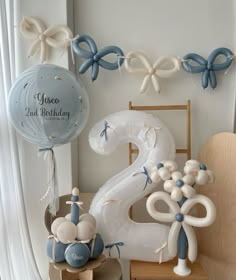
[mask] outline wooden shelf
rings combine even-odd
[[[173,271],[174,266],[177,264],[177,260],[175,260],[168,262],[159,264],[159,263],[148,262],[136,261],[132,260],[130,263],[130,276],[131,280],[139,280],[137,279],[144,280],[181,280],[179,279],[188,280],[208,280],[208,278],[207,274],[203,269],[199,262],[196,262],[192,264],[187,265],[191,268],[192,272],[191,275],[187,276],[182,276],[176,275]]]

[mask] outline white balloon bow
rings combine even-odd
[[[59,25],[54,25],[48,28],[46,28],[42,22],[38,19],[31,17],[24,17],[20,24],[20,30],[23,35],[27,38],[33,41],[31,46],[28,52],[29,57],[34,55],[38,52],[40,52],[40,58],[42,63],[46,61],[48,57],[48,51],[49,47],[54,48],[64,48],[64,49],[68,47],[72,39],[73,35],[71,30],[67,26]]]
[[[177,202],[173,201],[167,193],[163,192],[154,192],[148,199],[146,204],[148,213],[155,219],[162,222],[173,222],[169,233],[168,240],[168,248],[169,254],[173,257],[177,255],[177,242],[180,230],[182,226],[186,234],[188,241],[188,256],[191,262],[196,261],[197,253],[197,242],[195,233],[191,226],[201,227],[205,227],[210,225],[214,222],[216,215],[216,209],[212,201],[208,197],[201,195],[197,195],[189,199],[180,207]],[[199,218],[188,215],[189,211],[198,203],[203,205],[206,210],[206,216],[203,218]],[[162,200],[170,207],[170,213],[164,213],[157,211],[155,207],[155,203],[160,200]]]
[[[180,66],[179,61],[176,57],[172,56],[163,56],[159,58],[152,64],[148,58],[144,53],[136,51],[137,52],[134,51],[127,54],[124,65],[125,65],[125,69],[130,73],[141,73],[145,74],[145,76],[140,89],[140,92],[143,93],[147,90],[149,82],[151,81],[154,89],[156,92],[160,92],[160,85],[158,79],[158,77],[163,78],[168,78],[174,74],[176,72],[180,70]],[[135,60],[142,63],[144,67],[135,67],[133,64],[134,60]],[[172,65],[172,68],[166,69],[160,67],[165,65],[168,65],[166,66]]]

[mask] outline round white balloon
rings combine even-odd
[[[79,222],[77,225],[77,238],[82,241],[89,240],[90,240],[95,237],[96,232],[96,228],[93,224],[89,222],[84,220],[84,221]]]
[[[51,227],[51,231],[55,236],[57,232],[57,230],[60,225],[61,224],[67,220],[63,217],[58,217],[60,218],[55,219],[52,224]]]
[[[75,240],[77,236],[77,229],[76,225],[71,222],[67,220],[66,221],[62,223],[58,226],[56,234],[59,241],[65,244],[68,244]]]
[[[87,221],[94,225],[95,228],[96,226],[96,220],[94,216],[88,213],[83,213],[85,214],[82,214],[79,218],[80,223],[82,221]]]

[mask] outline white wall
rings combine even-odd
[[[205,57],[217,47],[227,47],[234,51],[235,43],[234,1],[208,0],[181,0],[177,1],[165,0],[122,0],[118,1],[112,0],[75,0],[75,34],[89,34],[96,42],[99,47],[114,45],[121,47],[126,54],[132,50],[141,50],[147,53],[153,60],[159,56],[168,55],[182,56],[191,52],[195,52]],[[113,112],[127,109],[129,100],[138,105],[143,104],[147,105],[158,104],[184,104],[188,98],[192,101],[192,135],[193,157],[196,157],[201,146],[212,134],[223,131],[232,131],[233,125],[235,98],[235,66],[232,66],[228,74],[221,73],[217,74],[218,86],[214,91],[210,88],[204,91],[201,87],[201,75],[191,75],[182,71],[169,80],[161,80],[161,94],[155,93],[151,88],[147,94],[142,95],[138,92],[142,81],[142,77],[129,74],[123,69],[119,72],[101,70],[98,79],[94,82],[90,82],[90,70],[80,77],[85,84],[91,101],[91,114],[86,128],[78,139],[79,177],[79,185],[83,191],[96,191],[106,181],[120,170],[128,166],[128,147],[122,147],[111,156],[103,157],[94,153],[90,148],[87,141],[90,128],[101,118]],[[178,148],[185,145],[185,133],[184,114],[174,112],[169,114],[159,114],[173,132]]]
[[[48,279],[48,260],[46,250],[47,238],[48,234],[44,225],[44,212],[46,207],[49,202],[49,197],[42,201],[39,200],[45,193],[47,189],[47,163],[43,158],[42,154],[39,158],[37,147],[27,142],[19,136],[19,142],[21,154],[21,160],[22,176],[27,215],[33,248],[37,264],[43,280]],[[37,17],[43,21],[48,26],[56,24],[63,24],[67,25],[67,1],[61,0],[53,0],[49,1],[43,0],[39,1],[33,0],[21,0],[17,1],[16,16],[16,23],[20,22],[23,16],[32,16]],[[60,194],[65,194],[70,192],[72,185],[77,184],[72,177],[72,151],[74,144],[68,144],[55,148],[55,152],[58,176]],[[30,45],[28,41],[20,35],[19,27],[16,27],[16,35],[17,39],[16,43],[17,69],[17,73],[19,74],[29,67],[36,64],[40,64],[39,58],[34,58],[28,59],[27,55],[27,51]],[[48,62],[68,68],[68,56],[65,50],[63,57],[61,51],[57,51],[51,56]]]

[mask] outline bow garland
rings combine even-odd
[[[142,52],[138,51],[131,51],[125,57],[122,49],[116,46],[108,46],[98,50],[96,43],[90,36],[86,35],[81,36],[77,35],[74,39],[71,31],[67,26],[57,25],[46,28],[40,20],[32,17],[24,17],[20,24],[21,33],[28,39],[33,42],[28,52],[29,58],[40,51],[40,58],[43,64],[47,60],[49,48],[66,48],[71,44],[72,58],[74,53],[86,60],[81,65],[78,72],[83,75],[91,66],[91,80],[94,81],[97,79],[99,72],[99,67],[108,70],[116,70],[120,68],[123,63],[127,72],[134,74],[140,74],[144,76],[139,92],[144,93],[148,88],[150,83],[155,91],[160,93],[160,79],[170,77],[180,70],[180,62],[183,70],[192,74],[202,73],[202,86],[205,90],[210,83],[211,88],[215,89],[217,85],[216,72],[222,71],[230,67],[235,56],[232,51],[227,48],[217,48],[211,53],[207,59],[196,53],[190,53],[181,58],[173,56],[161,56],[153,62]],[[214,63],[220,56],[224,56],[225,61],[220,63]],[[111,55],[115,56],[115,61],[111,62],[106,58]],[[80,44],[85,44],[89,50],[84,49]],[[135,63],[141,65],[141,67],[136,67]]]

